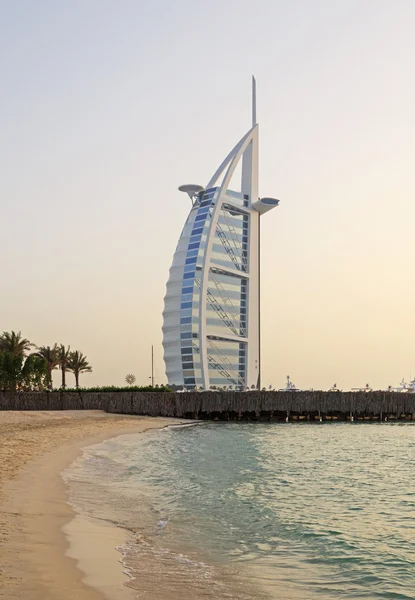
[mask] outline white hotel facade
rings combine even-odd
[[[186,185],[179,188],[190,196],[192,205],[177,246],[170,271],[164,303],[163,320],[163,338],[164,358],[168,382],[187,389],[221,387],[236,389],[260,388],[260,220],[262,215],[278,205],[278,199],[258,197],[258,125],[256,121],[256,102],[255,81],[253,77],[252,126],[223,161],[206,186]],[[235,172],[241,172],[238,192],[229,188]]]

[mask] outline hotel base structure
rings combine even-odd
[[[168,383],[189,390],[223,388],[238,390],[260,388],[260,220],[262,215],[278,205],[279,201],[273,198],[258,198],[258,125],[256,121],[256,104],[255,81],[253,77],[253,125],[223,161],[205,188],[198,185],[185,185],[178,188],[190,196],[192,205],[177,246],[170,271],[164,303],[163,320],[163,348]]]

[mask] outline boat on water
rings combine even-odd
[[[340,392],[341,390],[337,387],[337,383],[334,383],[330,389],[327,391],[332,392]]]
[[[368,383],[363,387],[357,388],[351,388],[351,391],[356,392],[372,392],[373,390]]]
[[[415,378],[414,378],[408,383],[404,380],[406,379],[402,379],[398,387],[395,387],[389,386],[388,391],[391,391],[401,393],[415,393]]]
[[[291,380],[289,374],[287,377],[287,381],[286,386],[285,388],[281,388],[277,391],[283,392],[287,392],[287,391],[291,392],[296,391],[301,391],[300,389],[295,386],[295,385]]]

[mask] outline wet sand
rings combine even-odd
[[[0,598],[26,600],[128,600],[134,598],[133,592],[122,584],[126,577],[123,573],[116,547],[125,542],[129,532],[106,524],[93,524],[75,516],[67,501],[67,493],[60,474],[80,453],[82,448],[127,432],[136,433],[182,422],[174,419],[110,415],[100,411],[18,412],[0,412]]]

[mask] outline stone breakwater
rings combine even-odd
[[[372,392],[334,392],[312,391],[290,392],[212,392],[190,393],[128,392],[57,392],[22,392],[16,393],[0,392],[0,410],[103,410],[110,413],[171,417],[211,420],[274,420],[278,421],[373,420],[415,420],[415,394],[376,391]]]

